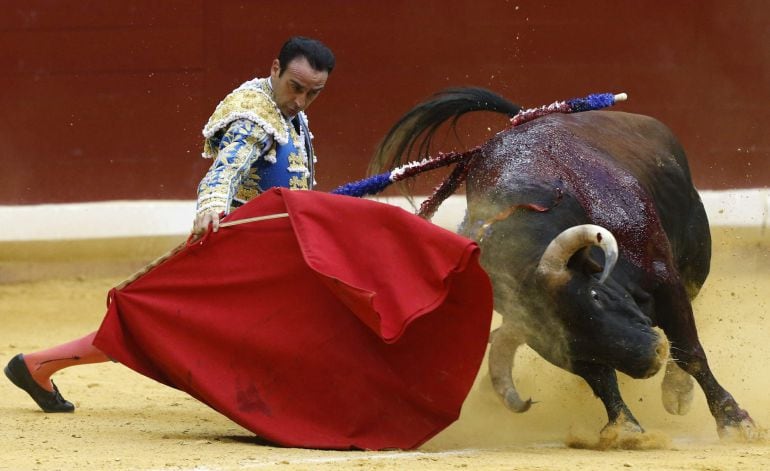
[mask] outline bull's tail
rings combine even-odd
[[[486,89],[475,87],[450,88],[434,95],[426,101],[419,104],[405,114],[389,131],[379,145],[369,167],[369,175],[375,175],[384,171],[398,167],[408,161],[411,154],[416,156],[411,160],[418,160],[428,156],[432,139],[439,126],[450,120],[453,128],[460,116],[473,111],[487,111],[500,113],[513,117],[521,110],[519,106]]]

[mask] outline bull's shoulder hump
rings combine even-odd
[[[559,115],[556,119],[561,121],[560,125],[573,136],[597,148],[616,151],[615,146],[640,151],[645,148],[647,153],[669,153],[681,157],[682,152],[680,143],[669,127],[657,119],[646,115],[617,111],[591,111],[579,113]]]
[[[589,111],[587,112],[559,115],[564,121],[564,125],[569,128],[579,128],[583,127],[592,128],[607,133],[612,131],[623,134],[638,133],[650,136],[658,136],[666,139],[673,137],[673,133],[667,126],[657,119],[651,116],[634,113],[618,111]]]
[[[651,139],[656,139],[666,140],[675,139],[671,130],[659,120],[650,116],[628,112],[604,110],[600,111],[589,111],[577,113],[556,113],[544,116],[514,128],[509,128],[507,132],[501,133],[499,137],[533,134],[547,136],[557,134],[561,131],[581,136],[591,137],[613,135],[641,135]]]

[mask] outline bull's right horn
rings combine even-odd
[[[604,282],[613,269],[618,257],[618,247],[616,239],[608,230],[600,226],[589,224],[585,224],[566,229],[550,242],[542,256],[537,269],[541,273],[550,277],[560,278],[567,275],[567,264],[570,258],[579,250],[592,245],[598,246],[604,251],[605,259],[604,268],[600,277],[600,282]]]

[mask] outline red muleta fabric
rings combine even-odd
[[[289,217],[228,226],[185,248],[127,286],[110,291],[108,311],[93,344],[119,362],[159,382],[183,390],[263,438],[284,446],[338,449],[415,448],[456,420],[482,361],[491,322],[492,294],[488,277],[478,263],[478,245],[400,209],[372,201],[317,192],[272,189],[230,214],[226,222],[288,211]]]

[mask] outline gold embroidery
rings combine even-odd
[[[306,169],[303,158],[295,152],[289,153],[288,160],[289,164],[288,171],[294,172],[305,171]]]
[[[234,198],[243,201],[249,201],[260,194],[257,188],[242,186],[240,186]]]
[[[300,135],[292,127],[291,132],[290,131],[292,141],[294,146],[299,149],[300,148],[304,145],[304,142],[300,139]]]
[[[308,183],[307,178],[301,178],[296,176],[292,176],[289,181],[289,188],[293,190],[295,189],[299,189],[308,190]]]
[[[283,140],[289,131],[289,127],[270,96],[265,91],[249,89],[241,89],[232,92],[221,101],[209,119],[203,130],[204,136],[209,136],[204,143],[204,156],[215,156],[217,151],[211,138],[219,131],[225,128],[233,121],[243,118],[253,121],[260,125],[267,133],[272,135],[279,142]]]

